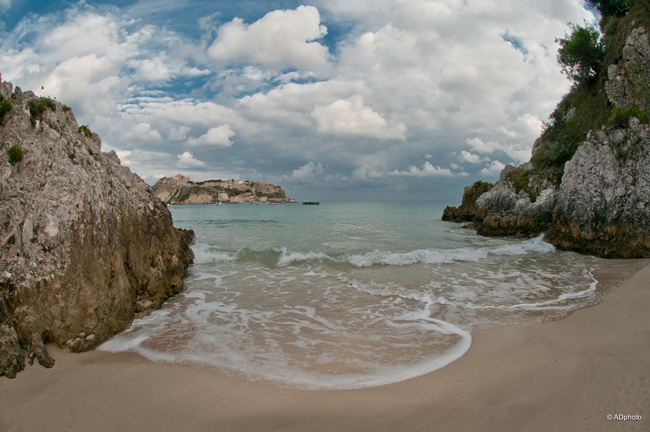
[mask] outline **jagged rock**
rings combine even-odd
[[[615,106],[625,110],[636,106],[645,111],[650,111],[650,96],[647,90],[650,86],[650,47],[648,35],[642,26],[633,30],[628,37],[623,52],[623,61],[617,64],[613,64],[608,67],[608,82],[604,85],[609,99]]]
[[[471,186],[465,187],[463,197],[462,204],[458,207],[447,206],[443,212],[442,221],[463,222],[473,222],[477,220],[480,220],[485,217],[487,213],[479,208],[476,203],[477,199],[492,188],[494,184],[478,181]]]
[[[557,195],[556,188],[546,180],[538,177],[529,175],[533,168],[531,163],[521,165],[517,171],[512,166],[508,166],[501,172],[499,180],[492,189],[479,197],[476,202],[479,208],[486,213],[481,223],[475,225],[479,234],[493,236],[511,236],[526,237],[537,236],[546,230],[552,221],[553,209]],[[527,185],[517,192],[516,181],[513,177],[515,173],[521,176],[527,176]]]
[[[478,233],[483,235],[534,236],[545,233],[545,240],[561,248],[605,257],[650,258],[650,126],[641,123],[639,119],[631,116],[627,127],[618,123],[608,129],[590,131],[571,159],[565,163],[562,177],[553,182],[554,168],[535,168],[530,161],[516,168],[508,166],[503,170],[497,183],[490,189],[467,197],[467,212],[463,215],[464,220],[473,220]],[[637,109],[642,117],[650,112],[650,46],[648,35],[642,26],[631,30],[622,51],[622,61],[608,67],[609,81],[604,85],[610,101],[619,110]],[[541,137],[533,145],[533,158],[543,144]],[[564,118],[576,116],[576,110],[571,108]],[[462,209],[466,199],[464,194]]]
[[[79,127],[71,110],[57,102],[35,97],[33,92],[22,92],[5,81],[0,88],[0,97],[11,100],[12,107],[0,128],[0,250],[2,266],[0,270],[0,375],[13,376],[22,369],[26,358],[31,362],[36,359],[47,368],[54,363],[45,350],[44,343],[53,343],[70,351],[90,350],[123,329],[148,301],[150,307],[159,307],[165,299],[181,291],[183,275],[193,256],[190,246],[194,232],[174,228],[170,212],[143,180],[122,165],[114,152],[102,153],[100,137]],[[23,160],[13,165],[8,162],[7,148],[15,143],[23,150]],[[29,103],[46,102],[50,105],[40,114],[30,115]]]
[[[648,207],[650,203],[650,127],[639,123],[638,119],[632,117],[629,130],[613,130],[589,135],[588,140],[578,150],[571,161],[567,162],[554,214],[554,228],[549,233],[548,240],[565,249],[596,254],[600,256],[633,258],[650,256],[650,214]]]

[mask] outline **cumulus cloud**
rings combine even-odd
[[[365,106],[363,96],[359,95],[355,95],[346,100],[338,100],[326,106],[317,105],[310,115],[317,121],[319,132],[325,132],[355,135],[363,135],[378,138],[406,140],[405,134],[407,129],[404,123],[400,123],[394,127],[388,127],[387,121],[380,114]]]
[[[504,152],[511,158],[518,163],[525,162],[530,158],[530,150],[533,145],[527,142],[509,143],[502,143],[495,141],[491,141],[485,142],[479,138],[474,138],[472,139],[467,139],[466,143],[472,147],[476,151],[483,154],[488,153],[488,154],[498,150]],[[464,158],[463,153],[460,156]],[[463,151],[465,153],[469,153],[464,151]]]
[[[241,18],[235,18],[230,22],[223,25],[218,29],[218,36],[208,50],[208,54],[214,59],[226,64],[239,63],[251,63],[273,68],[281,68],[293,67],[306,70],[321,70],[327,68],[329,55],[326,47],[314,41],[323,37],[327,32],[327,27],[320,25],[320,14],[314,6],[300,6],[295,10],[278,10],[270,12],[253,24],[245,24]]]
[[[496,160],[494,161],[493,161],[484,168],[478,172],[483,176],[490,177],[494,177],[498,176],[505,166],[505,165],[497,160]]]
[[[228,139],[235,135],[228,124],[225,124],[217,127],[211,128],[203,135],[198,138],[189,138],[186,143],[188,146],[202,146],[225,147],[230,147],[233,143]]]
[[[139,81],[160,83],[164,83],[182,75],[189,77],[193,77],[211,74],[210,70],[202,70],[191,67],[186,67],[182,60],[170,58],[166,53],[161,53],[155,57],[142,59],[135,59],[128,62],[128,65],[132,67],[136,72],[131,76],[135,81]]]
[[[181,164],[184,173],[199,177],[208,172],[216,178],[251,177],[289,183],[298,190],[320,187],[334,195],[331,179],[365,200],[371,188],[396,199],[421,199],[423,189],[436,199],[459,197],[467,180],[462,169],[476,163],[472,176],[495,176],[504,163],[518,164],[527,160],[540,127],[570,85],[557,65],[555,39],[567,31],[567,23],[593,19],[580,0],[489,0],[469,2],[461,0],[317,0],[293,10],[276,10],[255,21],[228,18],[221,21],[218,12],[201,19],[197,26],[200,34],[187,31],[187,19],[174,20],[192,7],[172,0],[161,3],[154,20],[141,5],[127,8],[95,6],[79,3],[66,11],[28,15],[13,29],[3,29],[0,59],[3,77],[26,90],[45,88],[39,95],[51,96],[73,108],[79,123],[88,124],[101,135],[104,149],[129,150],[128,160],[139,174],[151,180],[157,174],[174,175]],[[326,17],[336,31],[327,36],[320,17]],[[253,1],[249,16],[264,14]],[[237,131],[237,145],[233,145],[233,131]]]
[[[527,113],[525,115],[519,116],[515,122],[509,125],[502,125],[499,129],[499,131],[511,139],[521,139],[529,141],[533,140],[540,135],[542,128],[542,121],[535,115]]]
[[[181,168],[183,168],[205,166],[205,163],[194,158],[194,157],[188,150],[180,155],[177,156],[179,164],[177,165]]]
[[[428,160],[420,169],[415,166],[411,166],[408,171],[403,171],[395,170],[389,175],[402,176],[429,177],[442,177],[463,176],[467,176],[468,174],[464,172],[458,173],[453,173],[450,169],[446,168],[441,168],[438,166],[433,166]]]
[[[179,141],[187,139],[186,138],[187,133],[192,129],[186,126],[181,126],[177,128],[171,128],[168,133],[169,140],[175,141]]]
[[[310,162],[302,166],[297,169],[294,169],[291,176],[283,176],[283,180],[293,183],[301,182],[299,183],[311,182],[315,181],[324,171],[323,165],[320,162],[316,164]]]
[[[484,160],[480,158],[480,157],[464,150],[461,153],[459,157],[460,159],[470,163],[478,163]]]
[[[134,140],[146,142],[147,141],[159,141],[162,139],[160,134],[156,129],[151,129],[151,125],[148,123],[140,123],[134,127],[131,133],[127,134],[127,137]]]

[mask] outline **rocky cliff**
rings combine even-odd
[[[632,9],[624,18],[611,21],[606,38],[609,44],[606,57],[611,63],[605,66],[603,73],[588,86],[575,86],[559,105],[542,135],[534,144],[531,161],[518,167],[506,166],[495,185],[477,184],[466,190],[461,208],[447,207],[442,220],[457,221],[472,221],[479,234],[529,237],[545,233],[545,240],[561,248],[604,257],[650,257],[650,95],[650,43],[646,29],[650,29],[650,14],[644,5]],[[591,130],[581,135],[587,124]]]
[[[174,228],[170,212],[139,177],[122,165],[114,152],[102,153],[100,138],[85,126],[79,127],[72,111],[65,105],[20,89],[4,81],[0,86],[0,103],[3,107],[0,128],[0,359],[0,373],[12,377],[24,367],[25,360],[37,360],[48,368],[54,363],[45,350],[45,343],[54,343],[65,350],[78,352],[91,349],[125,328],[135,315],[160,306],[164,300],[182,290],[184,272],[194,256],[190,248],[193,232]]]
[[[209,180],[201,182],[192,182],[188,177],[179,174],[171,178],[161,178],[153,187],[153,193],[160,199],[168,204],[174,205],[185,204],[212,204],[217,202],[238,203],[248,202],[253,203],[264,203],[268,202],[281,203],[295,203],[294,199],[287,198],[285,192],[278,186],[259,181],[254,182],[227,180]]]

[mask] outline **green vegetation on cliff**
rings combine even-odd
[[[43,97],[36,99],[32,99],[28,101],[28,109],[30,113],[30,121],[33,127],[35,125],[37,120],[42,120],[43,113],[48,109],[56,112],[56,102],[48,98]]]
[[[483,191],[479,182],[465,189],[462,206],[446,208],[442,220],[471,221],[480,235],[529,237],[545,234],[545,240],[561,248],[611,258],[627,258],[650,257],[650,165],[650,0],[604,0],[588,2],[601,10],[600,33],[593,27],[572,25],[570,33],[559,39],[558,62],[572,83],[571,89],[560,101],[544,126],[541,135],[534,145],[531,160],[517,167],[505,166],[496,185]]]
[[[4,124],[4,119],[5,115],[11,111],[12,107],[11,102],[7,100],[4,100],[0,99],[0,125]]]
[[[634,102],[631,107],[624,109],[614,106],[609,99],[605,87],[608,78],[607,69],[609,65],[618,63],[623,56],[622,52],[627,38],[633,28],[643,26],[650,29],[650,5],[645,1],[590,1],[591,4],[606,12],[601,21],[602,38],[594,27],[573,25],[571,34],[557,40],[559,44],[558,61],[567,75],[573,82],[572,88],[562,99],[545,124],[538,146],[531,159],[533,169],[510,173],[517,192],[523,190],[532,195],[535,194],[524,186],[529,182],[525,177],[535,176],[544,178],[557,186],[561,182],[565,163],[571,159],[579,147],[584,142],[589,131],[610,127],[627,127],[630,117],[636,117],[643,123],[648,123],[649,117],[645,110],[650,102],[650,89],[645,88],[633,95]],[[634,79],[649,72],[640,66],[631,70],[625,69],[625,74]]]

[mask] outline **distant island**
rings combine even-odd
[[[160,179],[153,187],[154,195],[164,202],[171,205],[196,204],[212,204],[220,202],[232,203],[296,203],[295,199],[287,198],[286,194],[281,187],[260,181],[224,180],[219,179],[194,182],[188,177],[179,174],[173,177]]]

